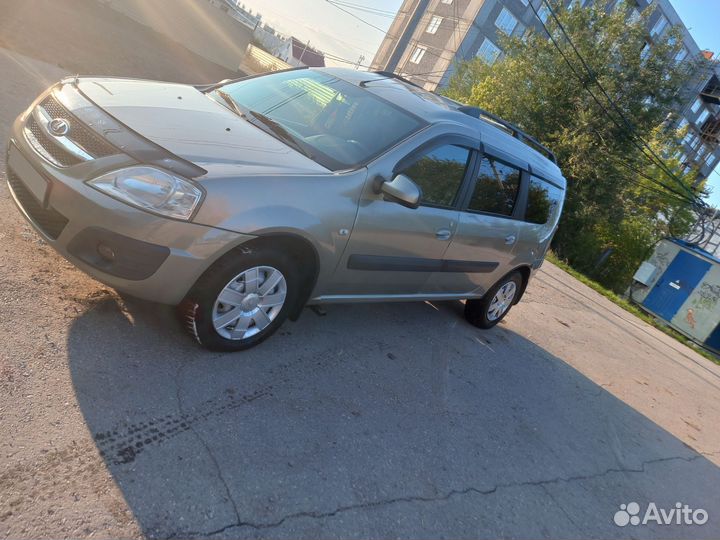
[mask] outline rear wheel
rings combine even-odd
[[[238,252],[225,257],[213,265],[198,281],[179,308],[187,329],[200,344],[211,350],[228,351],[239,351],[255,346],[275,332],[285,319],[297,299],[299,281],[292,260],[280,253],[270,250],[260,250],[247,253]]]
[[[467,300],[465,307],[465,318],[472,324],[477,327],[485,329],[491,328],[500,322],[510,310],[517,296],[520,292],[522,284],[522,276],[517,272],[513,272],[498,282],[483,298],[479,299]]]

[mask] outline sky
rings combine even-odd
[[[383,31],[363,23],[350,14],[354,15],[386,31],[392,20],[392,14],[397,12],[402,0],[339,0],[342,5],[323,0],[241,0],[248,7],[263,14],[264,21],[286,35],[293,35],[302,41],[309,41],[310,45],[344,59],[348,63],[328,61],[328,65],[352,65],[362,57],[361,65],[369,65],[384,35]],[[720,0],[669,0],[701,49],[708,49],[720,56]],[[708,184],[713,190],[709,202],[720,208],[720,160],[714,172],[709,177]],[[382,15],[369,13],[367,9],[382,11]],[[361,6],[366,9],[353,9],[347,5]]]
[[[382,15],[371,14],[366,11],[336,5],[326,0],[239,0],[247,7],[262,14],[263,20],[285,35],[292,35],[302,41],[309,41],[310,45],[352,62],[357,62],[361,55],[365,57],[362,64],[369,65],[385,33],[403,0],[341,0],[341,4],[352,4],[386,12]],[[343,9],[382,29],[381,31],[361,22],[341,9]],[[329,60],[328,65],[344,65]]]

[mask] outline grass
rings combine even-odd
[[[560,259],[552,252],[548,252],[547,256],[547,260],[608,299],[628,312],[687,346],[702,356],[720,366],[720,358],[712,353],[702,348],[685,336],[672,328],[660,322],[652,316],[639,309],[635,304],[611,291],[574,269],[566,262]]]

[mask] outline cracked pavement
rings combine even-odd
[[[463,322],[460,303],[329,306],[325,318],[307,310],[298,323],[286,323],[271,340],[248,352],[224,356],[199,349],[182,332],[171,309],[122,297],[80,273],[40,241],[15,211],[4,182],[0,186],[0,384],[0,536],[11,538],[190,538],[369,538],[504,537],[527,538],[720,538],[720,430],[720,368],[627,313],[548,263],[532,283],[524,300],[500,326],[484,333]],[[9,122],[46,83],[63,75],[56,67],[0,49],[0,129],[4,138]],[[670,508],[678,501],[707,510],[710,520],[703,526],[615,526],[611,518],[621,505],[633,501]]]

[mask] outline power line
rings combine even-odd
[[[334,3],[338,3],[350,7],[354,7],[360,9],[388,14],[395,15],[398,11],[387,10],[366,5],[347,1],[348,0],[333,0]]]
[[[323,55],[331,60],[360,67],[369,68],[371,66],[360,63],[356,60],[355,61],[351,60],[328,53],[323,52]]]
[[[369,7],[351,3],[338,0],[333,0],[332,3],[338,5],[340,5],[347,8],[381,17],[390,18],[395,18],[395,13],[385,10],[381,10],[374,8]]]
[[[381,28],[363,19],[362,18],[341,6],[337,3],[331,0],[324,0],[329,4],[349,15],[361,22],[387,35],[387,30]]]
[[[356,19],[357,20],[371,27],[384,33],[386,38],[395,39],[399,39],[399,37],[391,35],[388,31],[381,28],[342,7],[339,0],[324,0],[331,5]],[[425,52],[439,59],[449,60],[441,55],[429,50],[431,49],[440,50],[441,52],[447,52],[446,49],[442,49],[426,44],[422,44],[425,50]],[[432,16],[426,12],[421,17],[418,22],[419,27],[427,17]],[[417,45],[420,40],[415,39],[411,41]]]
[[[545,30],[553,44],[565,61],[566,63],[573,73],[581,82],[598,106],[602,108],[608,116],[612,119],[607,110],[587,86],[587,85],[583,77],[579,74],[542,20],[539,16],[537,11],[531,1],[530,6]],[[696,201],[689,199],[685,194],[680,193],[651,177],[644,175],[645,178],[658,185],[662,188],[681,196],[684,201],[692,204]],[[599,132],[593,128],[591,128],[602,142],[603,139]],[[629,168],[631,167],[629,163],[623,161],[622,164]],[[621,128],[621,126],[615,122],[617,127]]]
[[[696,193],[690,192],[694,199],[688,198],[686,195],[647,175],[635,168],[627,162],[621,161],[622,165],[638,174],[653,183],[658,185],[660,189],[645,185],[640,182],[634,180],[630,180],[642,188],[678,202],[693,204],[696,200]],[[396,36],[391,36],[384,30],[353,13],[344,8],[354,9],[377,15],[374,11],[382,11],[339,0],[325,0],[330,4],[361,22],[373,28],[383,32],[391,39],[396,39]],[[583,77],[579,74],[558,44],[543,22],[534,6],[530,3],[531,7],[543,26],[551,40],[577,78],[583,83],[583,87],[590,93],[594,100],[615,124],[618,128],[623,129],[612,117],[607,110],[597,98],[589,89]],[[420,78],[432,75],[445,73],[448,70],[438,70],[436,71],[417,73],[408,73],[415,78]],[[430,49],[437,49],[444,53],[446,50],[423,44],[426,53],[441,59],[446,59],[440,54],[433,53]],[[571,44],[576,53],[580,56],[577,50],[570,40],[552,9],[548,4],[549,9],[562,31],[566,38]],[[327,55],[330,59],[341,62],[356,65],[357,62],[333,55]],[[653,153],[660,164],[671,177],[687,189],[687,186],[683,183],[678,181],[661,160]],[[456,17],[444,17],[447,19],[453,19],[455,23],[453,30],[453,34],[459,30],[459,23],[464,21]],[[582,58],[580,58],[591,77],[591,80],[600,86],[600,82],[595,79],[594,75]],[[615,109],[617,107],[602,87],[602,92]],[[637,146],[645,156],[652,160],[645,152],[642,147]],[[420,42],[416,39],[412,41],[417,45]],[[421,19],[421,20],[428,16],[427,12]],[[621,112],[619,112],[622,118],[627,122]],[[634,129],[631,125],[627,125],[630,129]],[[647,143],[641,141],[649,148]]]
[[[557,42],[557,41],[540,17],[536,8],[531,1],[530,6],[543,27],[549,38],[564,60],[572,72],[595,102],[615,125],[620,129],[627,131],[627,127],[623,128],[615,118],[610,113],[588,86],[588,81],[578,72]],[[670,172],[668,175],[676,182],[689,192],[692,200],[687,201],[696,206],[704,204],[699,198],[696,193],[688,189],[686,185],[680,181]],[[654,164],[657,166],[657,163],[649,156],[645,153],[643,148],[635,140],[631,138],[631,142]],[[664,189],[676,191],[653,178],[653,182],[658,184]],[[557,17],[549,5],[548,8],[553,15],[553,17],[557,22]],[[666,167],[663,170],[664,162],[657,158],[661,164],[661,168],[665,173]],[[591,82],[595,78],[590,70]],[[563,32],[566,38],[570,42],[568,34]],[[612,100],[606,95],[607,99],[612,102]],[[599,136],[599,133],[595,133]]]
[[[598,87],[610,105],[622,120],[625,125],[624,131],[629,133],[631,141],[649,160],[659,166],[663,171],[668,176],[692,196],[697,199],[699,204],[704,204],[697,196],[695,192],[691,189],[671,171],[664,162],[652,149],[647,142],[637,135],[634,127],[626,117],[620,108],[608,94],[572,41],[548,0],[543,0],[549,12],[563,35],[579,59],[589,77],[589,81]],[[595,97],[588,87],[584,78],[577,73],[540,17],[535,7],[530,3],[532,10],[538,18],[555,46],[576,75],[593,98],[618,128],[623,129],[602,104]]]

